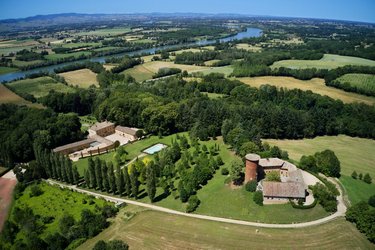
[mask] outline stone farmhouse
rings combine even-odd
[[[65,155],[69,155],[72,160],[78,160],[78,159],[86,156],[99,154],[107,152],[115,147],[115,142],[119,141],[121,146],[138,139],[136,133],[140,129],[121,126],[115,126],[113,122],[103,121],[105,122],[96,123],[88,129],[89,134],[87,139],[58,147],[52,150],[56,153],[60,153]]]
[[[246,162],[245,169],[245,183],[254,180],[258,181],[258,190],[262,191],[265,201],[288,201],[289,199],[296,200],[301,199],[305,201],[307,193],[307,187],[304,181],[301,170],[294,165],[278,158],[260,158],[260,156],[256,154],[247,154],[245,157]],[[267,181],[263,178],[270,172],[275,172],[279,173],[281,182],[271,181]]]

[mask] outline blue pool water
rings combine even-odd
[[[163,149],[167,147],[167,146],[161,143],[157,143],[159,144],[156,144],[148,148],[143,151],[144,152],[151,155],[162,150]]]

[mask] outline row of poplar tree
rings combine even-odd
[[[122,169],[118,164],[115,170],[112,163],[103,161],[98,158],[93,159],[88,157],[88,167],[84,173],[84,178],[86,185],[86,187],[106,192],[120,195],[131,196],[138,198],[140,184],[139,177],[141,173],[137,167],[138,160],[131,164],[129,168],[125,165]],[[153,161],[151,161],[146,164],[146,176],[145,180],[146,184],[146,190],[151,202],[154,201],[156,190],[156,179],[155,166]]]

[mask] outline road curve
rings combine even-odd
[[[341,188],[339,186],[336,180],[330,178],[330,181],[334,182],[340,192],[340,194],[337,199],[338,199],[338,206],[337,212],[326,217],[317,220],[306,222],[291,224],[275,224],[252,222],[246,221],[205,215],[195,214],[186,213],[162,207],[154,205],[131,200],[122,198],[119,198],[86,190],[79,188],[74,185],[69,185],[65,184],[49,179],[46,182],[53,185],[58,185],[61,187],[66,188],[82,193],[94,196],[98,198],[103,198],[108,201],[118,203],[126,203],[143,207],[149,208],[153,210],[167,213],[176,215],[207,220],[241,225],[258,227],[267,228],[300,228],[314,226],[329,222],[330,221],[339,217],[345,216],[346,209],[347,209],[343,200]]]

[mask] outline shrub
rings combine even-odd
[[[255,192],[257,187],[257,182],[256,180],[252,180],[252,181],[246,183],[245,187],[246,191],[251,192]]]
[[[190,197],[188,201],[188,204],[186,208],[186,212],[190,213],[196,210],[197,206],[198,207],[200,203],[200,201],[196,195],[194,195]]]
[[[369,198],[368,203],[369,205],[373,207],[375,207],[375,195],[373,195]]]
[[[43,192],[39,185],[36,184],[32,186],[31,189],[30,197],[34,197],[39,196],[43,194]]]
[[[329,188],[320,183],[318,183],[313,186],[310,186],[310,187],[313,192],[315,199],[319,200],[318,201],[327,212],[336,212],[337,210],[337,204],[336,195],[331,192]]]
[[[263,205],[263,193],[261,191],[257,191],[254,193],[253,200],[256,204],[257,204],[261,206]]]
[[[363,176],[363,174],[361,172],[358,176],[359,180],[362,180]]]
[[[371,184],[372,183],[372,179],[370,175],[368,174],[370,173],[366,173],[363,178],[363,181],[366,183]]]
[[[229,170],[226,168],[222,168],[221,170],[221,174],[224,175],[228,175],[229,174]]]
[[[353,171],[353,173],[351,175],[353,179],[357,179],[358,177],[358,175],[356,171]]]
[[[296,204],[291,199],[290,202],[293,208],[300,209],[310,209],[316,206],[317,202],[317,199],[315,199],[313,203],[309,205],[306,205]]]
[[[267,172],[265,180],[268,181],[281,182],[280,173],[276,171],[272,171],[268,173]]]

